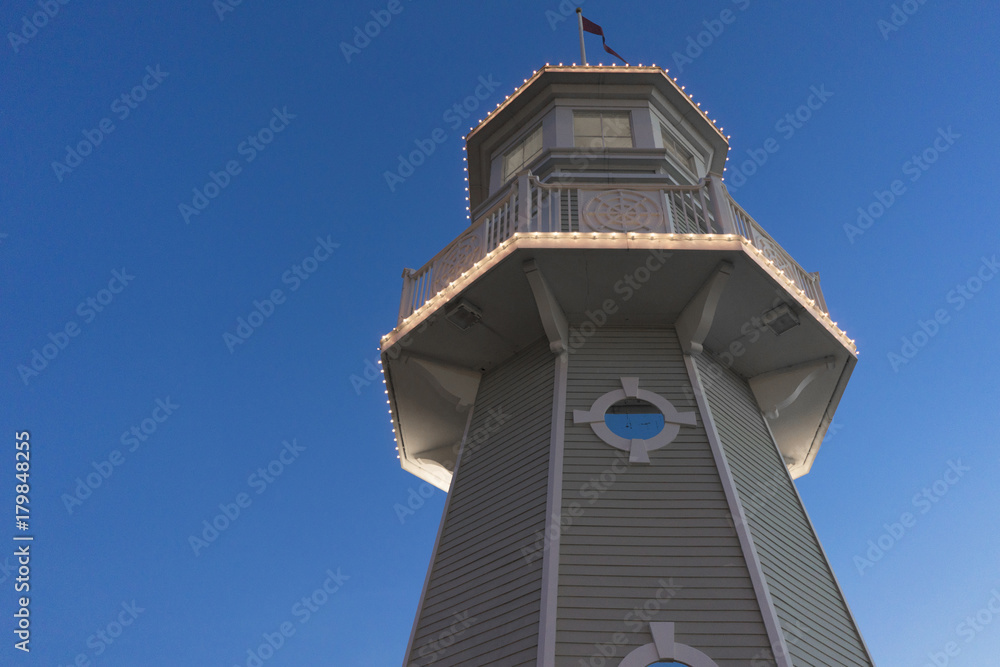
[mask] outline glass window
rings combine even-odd
[[[659,409],[645,400],[634,398],[628,398],[618,401],[607,409],[605,416],[605,424],[614,434],[626,439],[650,439],[656,436],[665,427],[665,417]]]
[[[610,148],[633,147],[630,119],[630,113],[626,111],[576,111],[574,115],[574,130],[575,146],[587,148]]]
[[[662,141],[664,148],[683,165],[689,169],[692,173],[695,172],[695,164],[693,154],[689,151],[667,130],[665,126],[661,124],[660,128]]]
[[[509,180],[526,165],[530,163],[542,151],[542,126],[538,125],[523,140],[518,143],[504,155],[504,181]]]

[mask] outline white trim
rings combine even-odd
[[[552,290],[534,259],[529,259],[522,263],[522,268],[529,283],[549,345],[551,351],[557,354],[566,352],[569,333],[568,321]],[[520,211],[526,211],[527,207],[522,207]]]
[[[855,618],[834,571],[817,532],[805,507],[801,497],[781,454],[767,420],[761,412],[761,416],[775,449],[775,452],[781,461],[790,485],[801,508],[828,570],[856,632],[870,664],[874,665],[870,651],[865,641],[859,625]]]
[[[679,412],[668,399],[650,391],[639,388],[639,377],[620,377],[622,389],[609,391],[596,399],[589,410],[574,410],[573,417],[574,423],[587,423],[601,440],[615,448],[630,453],[629,463],[650,464],[648,452],[662,448],[671,443],[679,433],[681,425],[695,426],[697,422],[694,411]],[[606,424],[606,412],[613,404],[627,398],[638,398],[656,407],[664,419],[664,425],[661,431],[650,439],[627,439],[614,433]]]
[[[648,625],[655,642],[641,646],[633,650],[623,658],[618,667],[649,667],[663,661],[675,661],[693,667],[720,667],[708,655],[688,645],[675,642],[675,630],[673,622],[652,622]]]
[[[549,467],[546,509],[546,525],[544,540],[551,540],[548,550],[543,551],[538,649],[536,665],[540,667],[555,667],[556,632],[558,605],[558,591],[560,532],[561,528],[559,519],[562,509],[563,462],[568,374],[568,352],[562,352],[555,357],[553,408],[550,435]]]
[[[722,294],[735,268],[733,263],[725,259],[717,265],[708,279],[704,282],[695,295],[684,307],[676,321],[675,328],[684,354],[702,353],[703,344],[712,326]]]
[[[835,367],[836,358],[831,354],[822,358],[763,373],[750,377],[747,381],[761,411],[770,419],[778,419],[781,411],[793,404],[807,387],[822,373]]]
[[[702,414],[706,433],[720,474],[720,478],[734,521],[736,530],[761,611],[766,630],[770,639],[770,648],[778,667],[792,667],[788,650],[757,554],[737,490],[713,418],[707,395],[703,388],[697,364],[691,355],[685,354],[684,359],[697,403]],[[774,651],[777,646],[781,651]]]
[[[469,412],[458,455],[455,464],[440,521],[425,579],[419,600],[404,658],[403,667],[409,664],[419,622],[424,603],[446,521],[462,456],[475,410],[474,405]]]

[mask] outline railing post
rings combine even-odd
[[[413,275],[414,271],[408,268],[404,268],[402,273],[403,283],[398,321],[397,325],[402,322],[404,318],[410,315],[413,310],[412,305],[412,301],[414,285]]]
[[[666,224],[666,233],[676,233],[674,221],[672,198],[672,191],[664,189],[661,189],[662,203],[665,212]]]
[[[523,170],[517,174],[517,205],[518,217],[516,225],[516,231],[523,232],[530,231],[531,202],[530,182],[531,170]]]
[[[820,276],[819,272],[813,272],[809,274],[812,284],[813,298],[816,300],[817,304],[824,313],[829,313],[820,285]]]
[[[721,233],[726,234],[738,234],[737,228],[732,216],[732,210],[729,204],[728,194],[725,189],[720,178],[716,176],[712,175],[707,178],[707,183],[709,190],[715,219],[721,228]]]

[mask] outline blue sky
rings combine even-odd
[[[542,64],[578,61],[577,31],[556,2],[243,3],[197,2],[125,4],[15,0],[0,8],[0,112],[0,390],[4,444],[0,451],[0,504],[14,514],[15,432],[31,432],[31,654],[14,650],[13,515],[0,533],[2,664],[91,665],[243,665],[268,634],[279,647],[265,665],[400,665],[445,497],[398,468],[380,379],[365,385],[380,337],[396,324],[403,266],[419,268],[466,225],[461,144],[472,121],[457,126],[447,112],[486,80],[498,83],[482,107],[491,108]],[[925,665],[949,652],[948,665],[994,665],[1000,652],[1000,619],[986,609],[1000,587],[997,334],[1000,298],[997,169],[998,12],[993,2],[905,2],[773,3],[745,0],[660,5],[589,0],[582,8],[604,30],[611,46],[634,63],[665,65],[733,138],[728,182],[735,197],[807,270],[818,270],[832,317],[857,341],[861,358],[813,471],[797,484],[874,657],[880,665]],[[390,189],[384,174],[436,130],[442,139],[422,166]],[[344,49],[374,13],[392,18],[362,48]],[[596,37],[587,37],[591,61],[610,62]]]

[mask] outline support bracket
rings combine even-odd
[[[722,293],[728,280],[734,269],[734,264],[725,260],[719,263],[709,278],[684,308],[677,320],[676,328],[684,354],[700,354],[703,350],[703,343],[711,328]]]
[[[557,354],[568,353],[568,340],[569,328],[567,319],[553,292],[538,267],[534,259],[528,259],[522,266],[532,291],[545,333],[549,341],[550,350]]]
[[[835,359],[832,355],[819,359],[767,372],[750,378],[749,384],[761,410],[770,419],[778,419],[780,412],[793,404],[807,387],[825,371],[835,367]]]

